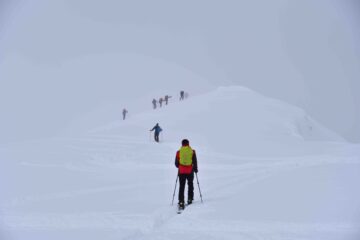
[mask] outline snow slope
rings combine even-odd
[[[243,155],[250,154],[259,155],[259,145],[263,154],[281,154],[284,142],[291,142],[291,148],[299,148],[303,152],[304,140],[314,140],[343,141],[341,137],[323,127],[313,120],[302,110],[277,100],[265,97],[247,88],[236,86],[234,87],[221,87],[214,91],[191,98],[184,103],[178,102],[156,112],[150,110],[134,117],[128,122],[117,121],[94,130],[93,133],[102,132],[133,136],[143,136],[144,132],[157,122],[166,130],[163,137],[168,141],[177,142],[182,138],[189,138],[207,148],[216,149],[221,152],[235,153]]]
[[[131,117],[125,121],[115,121],[99,127],[83,135],[5,145],[0,146],[0,157],[2,164],[0,171],[0,238],[5,240],[52,239],[185,239],[317,239],[358,239],[360,235],[360,195],[356,189],[360,178],[360,147],[346,142],[314,121],[302,110],[276,100],[266,98],[248,89],[240,87],[226,87],[179,102],[175,101],[161,109],[146,111]],[[198,188],[195,192],[196,202],[181,215],[177,215],[171,202],[176,176],[176,169],[173,164],[175,153],[183,137],[189,138],[191,145],[197,150],[199,165],[199,179],[204,201],[200,203]],[[149,140],[149,130],[158,121],[164,130],[159,144]]]

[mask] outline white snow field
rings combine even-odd
[[[178,239],[210,240],[214,239],[269,240],[360,240],[360,195],[358,185],[360,181],[360,146],[348,143],[314,121],[302,110],[279,101],[262,96],[248,89],[240,87],[223,87],[205,94],[191,97],[182,102],[172,99],[169,105],[160,109],[147,111],[131,116],[124,121],[118,119],[76,137],[65,137],[10,144],[0,146],[0,240],[65,240]],[[171,206],[177,171],[174,165],[175,154],[183,138],[188,138],[192,147],[197,151],[199,170],[198,176],[203,197],[201,204],[198,188],[195,181],[195,202],[180,215],[176,214],[177,192],[173,206]],[[158,122],[163,129],[160,143],[154,143],[149,131]]]

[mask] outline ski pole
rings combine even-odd
[[[173,205],[175,195],[177,183],[179,176],[179,174],[177,174],[177,176],[175,186],[172,200],[172,204],[170,205]]]
[[[199,190],[201,201],[201,203],[203,203],[202,196],[199,183],[197,173],[195,173],[196,177]]]

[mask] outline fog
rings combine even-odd
[[[360,97],[357,93],[360,87],[359,11],[359,3],[354,0],[311,0],[297,1],[293,0],[217,1],[117,1],[113,0],[101,1],[69,0],[39,1],[0,0],[0,106],[1,112],[0,133],[0,143],[52,136],[63,132],[79,118],[85,118],[91,122],[91,113],[111,106],[120,119],[122,107],[127,107],[133,111],[151,107],[151,98],[185,89],[194,95],[218,86],[239,84],[253,89],[267,96],[274,97],[303,108],[314,118],[350,141],[360,142]]]

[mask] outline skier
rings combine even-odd
[[[183,100],[184,100],[184,91],[182,91],[184,90],[180,91],[180,101]]]
[[[126,117],[126,115],[128,112],[125,107],[122,112],[123,118],[124,121]]]
[[[153,108],[154,109],[156,109],[157,105],[157,103],[156,99],[154,99],[152,100]]]
[[[154,138],[156,142],[159,142],[159,135],[162,130],[160,126],[159,127],[159,123],[158,123],[149,131],[154,131]]]
[[[171,96],[167,95],[165,95],[164,100],[165,98],[165,103],[167,106],[169,98],[171,98]]]
[[[160,97],[159,102],[160,107],[162,107],[162,105],[163,99],[161,98]]]
[[[188,185],[188,193],[187,204],[191,204],[194,198],[194,188],[193,184],[194,176],[194,172],[196,173],[198,172],[196,152],[189,145],[189,141],[186,139],[182,139],[182,147],[177,151],[175,159],[175,166],[179,169],[178,171],[180,187],[179,188],[179,193],[178,197],[179,201],[178,205],[180,210],[185,208],[184,195],[186,180]]]

